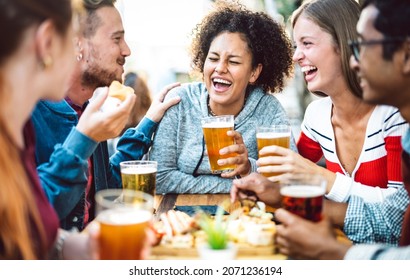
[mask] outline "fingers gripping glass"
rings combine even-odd
[[[359,62],[360,54],[360,50],[362,45],[373,45],[382,44],[382,45],[386,44],[399,43],[403,42],[406,38],[384,38],[386,39],[372,40],[366,40],[368,41],[362,40],[349,40],[348,43],[352,51],[352,53],[356,61]]]

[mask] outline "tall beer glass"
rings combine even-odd
[[[141,191],[149,194],[153,196],[155,195],[156,180],[157,168],[157,161],[134,160],[136,161],[125,161],[120,163],[122,183],[124,189],[131,189]]]
[[[227,132],[234,130],[234,115],[224,115],[222,116],[213,116],[204,118],[201,120],[205,141],[210,164],[210,169],[213,174],[218,174],[233,171],[236,166],[232,165],[219,166],[217,162],[219,159],[223,159],[236,156],[236,154],[230,154],[220,155],[219,150],[223,148],[234,144],[234,138],[227,136]]]
[[[323,199],[326,189],[326,181],[322,176],[315,174],[302,174],[298,175],[294,175],[292,179],[285,179],[280,182],[280,193],[282,197],[282,207],[287,210],[303,218],[316,222],[321,220],[322,216]]]
[[[125,189],[105,189],[97,192],[95,196],[97,207],[97,216],[96,220],[100,225],[100,235],[99,239],[100,249],[100,259],[119,260],[136,260],[144,258],[144,251],[148,252],[148,247],[149,242],[146,241],[146,231],[151,221],[153,210],[153,197],[143,192]]]
[[[291,127],[288,125],[278,125],[274,126],[261,126],[257,127],[256,138],[257,138],[258,154],[261,149],[267,146],[271,146],[273,145],[280,146],[285,148],[289,148],[290,146]],[[261,173],[263,176],[268,177],[280,175],[280,173],[275,173]],[[277,154],[272,153],[264,156],[274,156]]]

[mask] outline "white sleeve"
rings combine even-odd
[[[351,195],[359,196],[363,198],[365,202],[382,202],[388,195],[392,194],[397,191],[397,188],[384,188],[368,186],[354,181],[352,178],[347,176],[340,173],[336,173],[336,179],[330,191],[325,197],[329,199],[338,202],[346,202]]]

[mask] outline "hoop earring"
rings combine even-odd
[[[76,58],[78,60],[76,61],[81,61],[83,57],[82,53],[78,54]]]

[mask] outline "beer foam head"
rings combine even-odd
[[[209,123],[205,123],[201,126],[204,128],[232,128],[233,131],[234,123],[228,122],[211,122]]]
[[[133,167],[123,168],[121,171],[121,173],[126,174],[150,174],[155,173],[157,172],[157,168],[153,167],[145,167],[142,166],[138,167]]]
[[[152,215],[149,211],[141,209],[131,209],[127,208],[123,209],[117,208],[119,209],[111,209],[101,212],[98,216],[97,220],[102,223],[106,224],[115,225],[126,225],[144,223],[150,220]]]
[[[282,196],[285,196],[299,198],[307,198],[316,197],[324,195],[325,191],[325,189],[321,187],[308,185],[306,185],[290,186],[292,185],[288,186],[281,187],[280,192]]]
[[[290,132],[258,132],[256,135],[257,138],[262,139],[266,139],[283,138],[290,137]]]

